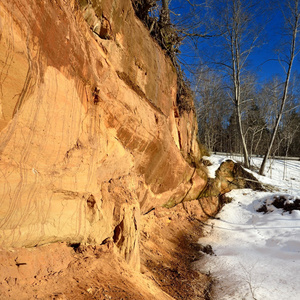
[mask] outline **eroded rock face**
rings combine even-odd
[[[139,264],[138,244],[140,216],[155,207],[166,205],[170,207],[184,200],[196,199],[206,183],[206,173],[189,163],[198,160],[201,155],[196,139],[197,133],[196,120],[192,111],[179,115],[176,103],[176,73],[170,61],[152,39],[143,25],[135,16],[130,0],[112,1],[57,0],[53,1],[3,0],[0,4],[0,224],[0,246],[4,248],[17,247],[28,247],[59,241],[78,243],[100,244],[112,239],[127,261],[138,268]]]

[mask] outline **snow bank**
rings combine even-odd
[[[300,210],[285,211],[274,206],[266,213],[256,211],[266,203],[272,205],[271,201],[276,196],[280,197],[284,194],[288,202],[300,198],[300,162],[293,162],[283,165],[281,161],[275,161],[272,166],[272,177],[260,177],[256,175],[262,182],[275,186],[276,192],[255,192],[248,189],[232,191],[226,195],[233,199],[231,203],[226,205],[218,215],[219,219],[211,220],[207,225],[205,237],[198,241],[202,244],[210,244],[216,256],[205,254],[203,259],[195,263],[196,268],[203,272],[210,273],[215,279],[213,295],[218,300],[226,299],[231,300],[252,299],[263,300],[267,299],[278,300],[293,300],[300,299]],[[210,160],[214,165],[219,164],[225,158],[213,156]]]

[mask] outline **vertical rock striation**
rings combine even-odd
[[[18,0],[2,0],[0,6],[0,247],[4,248],[33,246],[60,241],[75,243],[101,244],[112,240],[121,253],[132,266],[139,268],[139,232],[140,216],[153,208],[164,205],[171,207],[185,200],[195,200],[207,182],[206,173],[192,163],[199,160],[201,156],[197,141],[197,126],[193,111],[179,114],[176,102],[176,73],[170,61],[151,37],[144,26],[135,16],[130,0],[115,1],[107,0],[44,0],[40,1]]]

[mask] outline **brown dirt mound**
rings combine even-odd
[[[143,300],[148,299],[209,299],[209,291],[211,284],[211,278],[207,275],[201,274],[193,269],[192,262],[200,258],[201,254],[196,243],[201,234],[201,222],[191,218],[182,205],[170,209],[163,208],[154,210],[141,218],[141,272],[133,271],[118,254],[116,246],[110,241],[103,245],[95,246],[85,246],[78,244],[68,245],[64,243],[56,243],[34,248],[22,248],[9,251],[5,250],[0,251],[0,299],[83,299],[110,299],[114,300],[127,299]]]
[[[198,273],[193,267],[193,262],[200,259],[202,255],[200,247],[197,243],[202,234],[202,222],[190,216],[188,212],[184,209],[182,205],[179,205],[170,210],[164,208],[156,209],[144,218],[142,227],[141,244],[142,272],[152,278],[162,290],[170,295],[175,299],[209,299],[209,294],[212,281],[209,275]]]
[[[278,209],[282,209],[284,212],[288,212],[291,214],[293,210],[300,210],[300,199],[296,198],[286,195],[276,195],[278,196],[274,196],[274,198],[270,200],[265,200],[260,208],[257,209],[257,212],[261,212],[266,213],[272,212],[274,209],[274,207]]]

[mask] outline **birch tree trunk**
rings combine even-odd
[[[245,57],[242,57],[241,51],[242,47],[242,40],[244,33],[243,29],[245,12],[243,11],[242,2],[239,0],[233,0],[231,10],[232,11],[227,28],[229,35],[230,47],[231,51],[232,69],[232,76],[234,91],[234,102],[236,115],[238,122],[238,130],[242,146],[245,167],[249,168],[249,157],[242,124],[242,116],[241,105],[242,101],[241,96],[241,72],[243,65],[249,54]],[[249,53],[252,51],[249,49]]]
[[[290,48],[290,55],[288,63],[288,69],[286,75],[283,94],[280,109],[277,116],[276,120],[275,125],[272,131],[271,139],[266,152],[262,163],[260,169],[259,174],[264,175],[266,164],[272,148],[278,129],[283,113],[288,94],[288,90],[290,81],[291,73],[292,68],[295,57],[298,53],[296,51],[297,33],[298,35],[299,25],[300,13],[299,0],[295,0],[287,4],[290,10],[292,17],[288,20],[292,30],[292,36]],[[295,4],[292,7],[291,3]]]

